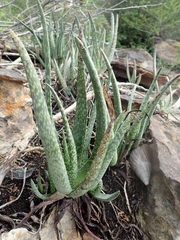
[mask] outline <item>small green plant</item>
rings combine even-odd
[[[162,113],[163,114],[167,114],[175,112],[180,107],[180,103],[179,99],[174,102],[173,96],[176,92],[179,96],[179,90],[177,89],[172,90],[172,87],[176,87],[179,80],[178,76],[176,77],[176,81],[173,82],[172,86],[170,84],[168,91],[168,95],[167,93],[166,96],[161,99],[160,100],[157,107],[158,111]],[[170,65],[165,61],[158,59],[158,61],[157,62],[156,55],[156,48],[154,48],[154,59],[153,63],[154,75],[156,75],[157,70],[157,66],[161,63],[162,66],[166,68],[170,67]],[[156,92],[159,92],[159,88],[157,84],[156,87]],[[169,77],[167,75],[167,81],[169,81]],[[171,71],[171,69],[168,70]]]
[[[132,95],[128,108],[128,112],[123,112],[121,108],[120,94],[118,90],[117,83],[109,61],[104,51],[100,49],[101,44],[98,41],[97,36],[93,38],[91,46],[88,46],[86,38],[79,27],[80,36],[72,35],[75,51],[78,51],[77,74],[77,104],[75,118],[72,130],[71,129],[61,101],[51,86],[47,77],[46,80],[46,86],[53,95],[57,103],[63,119],[64,127],[62,136],[63,140],[60,144],[52,117],[52,112],[50,109],[49,98],[44,97],[43,91],[35,69],[27,52],[23,44],[13,31],[10,31],[11,36],[21,57],[26,73],[33,102],[34,113],[39,133],[46,155],[50,179],[54,186],[57,192],[61,197],[66,196],[76,198],[85,194],[88,192],[97,198],[108,201],[112,200],[118,196],[119,192],[108,194],[101,193],[102,187],[102,178],[110,164],[115,165],[119,156],[124,153],[128,154],[131,148],[138,145],[153,113],[159,100],[165,91],[172,83],[174,79],[168,82],[152,102],[149,102],[150,95],[155,85],[159,72],[155,78],[135,118],[131,115]],[[95,100],[93,108],[86,100],[86,78],[90,79],[94,93]],[[32,180],[32,187],[37,196],[43,199],[47,199],[53,194],[54,190],[49,193],[45,193],[39,180],[39,190]],[[103,92],[102,84],[98,72],[108,68],[109,78]],[[114,42],[116,41],[117,23],[113,27],[113,39],[108,48],[108,52],[110,57],[114,51]],[[96,136],[94,146],[89,156],[90,143],[94,127],[96,128]],[[114,110],[107,93],[111,83],[114,96]],[[49,70],[52,64],[48,59],[45,63],[46,74],[49,76]],[[46,40],[44,44],[48,42],[47,28],[43,24]],[[38,2],[42,17],[45,25],[45,19],[39,2]],[[44,46],[45,49],[50,46],[48,44]],[[94,24],[92,20],[90,18],[91,24]],[[100,65],[97,58],[101,60]],[[46,58],[50,55],[48,52]]]
[[[37,181],[37,188],[35,185],[33,181],[31,183],[33,187],[35,193],[38,197],[42,199],[46,199],[56,192],[56,190],[53,183],[48,171],[46,169],[45,172],[45,178],[43,179],[40,174],[40,173],[38,174]]]

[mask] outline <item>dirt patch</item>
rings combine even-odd
[[[126,240],[140,240],[144,239],[143,236],[140,225],[136,217],[139,207],[143,199],[143,194],[146,190],[144,185],[138,180],[125,163],[121,163],[115,167],[109,168],[106,173],[103,179],[104,185],[104,191],[107,193],[111,193],[119,190],[120,194],[118,198],[111,202],[105,202],[99,201],[89,196],[82,196],[75,209],[78,210],[78,214],[75,213],[75,216],[78,216],[78,221],[83,229],[83,225],[100,239],[110,240],[111,239],[117,240],[121,239]]]
[[[1,228],[0,233],[5,232],[3,231],[8,231],[16,226],[33,207],[42,201],[36,197],[32,191],[30,181],[32,178],[36,183],[38,173],[44,174],[45,164],[45,157],[40,153],[30,152],[32,153],[24,154],[18,157],[26,164],[27,168],[33,167],[34,171],[31,177],[27,178],[24,189],[20,197],[17,201],[13,202],[20,194],[21,190],[23,186],[23,179],[13,179],[13,175],[5,178],[0,188],[0,205],[9,204],[0,210],[0,224]],[[30,221],[29,227],[32,224],[31,231],[33,227],[37,228],[38,226],[35,221]]]

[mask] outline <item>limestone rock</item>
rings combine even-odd
[[[129,64],[134,64],[134,60],[136,61],[138,66],[142,68],[144,68],[150,71],[153,71],[153,64],[152,60],[153,60],[152,56],[146,51],[143,49],[134,49],[128,48],[126,49],[119,49],[115,51],[115,56],[118,60],[119,59],[123,60],[124,64],[126,64],[126,57],[128,57]]]
[[[139,214],[139,219],[146,237],[145,239],[154,240],[160,239],[165,240],[180,240],[180,171],[180,158],[179,153],[180,139],[180,135],[178,134],[180,125],[179,124],[179,119],[171,117],[171,119],[167,120],[163,119],[160,115],[156,115],[152,118],[150,127],[153,138],[153,144],[151,145],[153,157],[152,158],[152,170],[150,183],[147,188],[147,192]]]
[[[158,42],[155,46],[157,51],[157,55],[159,58],[164,60],[170,63],[180,64],[180,59],[179,52],[180,42],[175,41],[171,40],[165,40],[167,41],[162,41]]]
[[[126,81],[128,79],[126,69],[128,64],[129,70],[131,74],[132,75],[134,67],[136,66],[137,76],[141,75],[141,80],[140,84],[148,88],[151,84],[154,77],[153,70],[153,59],[151,55],[146,51],[142,49],[118,49],[120,50],[116,50],[114,57],[111,63],[114,73],[117,79],[121,81],[124,80]],[[158,78],[158,82],[160,87],[164,85],[167,81],[167,75],[161,74],[160,74]],[[128,58],[128,63],[127,61]]]
[[[77,240],[81,240],[81,237],[79,233],[76,229],[76,227],[74,219],[71,212],[70,208],[67,208],[65,213],[63,217],[60,221],[57,226],[59,230],[59,232],[61,236],[61,240],[66,240],[70,239]],[[42,229],[39,234],[40,235],[40,239],[46,240],[52,239],[56,239],[55,227],[54,226],[55,212],[55,208],[54,208],[47,222]]]
[[[55,213],[56,209],[54,208],[51,213],[46,223],[43,224],[41,228],[38,232],[29,232],[27,229],[23,228],[14,229],[8,232],[4,233],[0,236],[0,240],[36,240],[40,239],[45,240],[56,240],[57,238],[55,230],[54,220],[55,218]],[[76,228],[76,224],[70,208],[67,208],[65,213],[61,220],[60,221],[57,226],[60,237],[61,240],[82,240],[82,238],[80,234]],[[87,232],[84,236],[83,234],[83,239],[89,240],[93,240],[93,239]]]
[[[17,71],[4,69],[0,69],[0,181],[3,178],[1,174],[6,172],[8,169],[9,163],[6,162],[7,155],[15,148],[21,150],[23,150],[27,145],[30,139],[35,133],[35,123],[33,119],[32,108],[32,100],[29,93],[29,89],[22,84],[26,81]]]
[[[16,239],[21,240],[38,240],[39,238],[37,234],[30,233],[26,228],[17,228],[19,229],[14,229],[9,232],[3,233],[1,237],[0,235],[0,240],[18,240]]]

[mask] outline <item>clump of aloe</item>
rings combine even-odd
[[[146,95],[135,120],[131,117],[131,109],[133,98],[133,93],[128,106],[128,112],[123,112],[121,106],[121,100],[115,77],[111,67],[110,62],[114,52],[117,34],[117,22],[112,15],[111,28],[111,37],[106,49],[104,44],[105,38],[100,39],[97,34],[95,24],[89,15],[89,26],[91,31],[87,31],[88,37],[84,35],[79,24],[77,18],[73,24],[72,31],[75,25],[80,33],[78,37],[76,33],[71,35],[74,52],[78,53],[76,58],[71,58],[70,66],[77,67],[77,105],[74,123],[71,129],[61,100],[51,86],[51,67],[55,66],[57,77],[62,77],[62,66],[57,65],[55,58],[52,58],[52,42],[55,50],[57,45],[61,45],[61,42],[53,42],[53,36],[49,33],[41,5],[38,0],[38,4],[43,28],[42,47],[46,77],[45,81],[46,85],[45,96],[33,64],[23,44],[13,31],[10,31],[11,36],[21,57],[27,77],[33,103],[33,107],[39,134],[46,154],[48,169],[48,175],[51,183],[54,187],[51,193],[41,193],[32,180],[32,187],[37,196],[43,199],[49,198],[55,191],[62,196],[66,196],[76,198],[90,192],[96,198],[108,201],[112,200],[118,196],[119,192],[108,194],[102,193],[103,184],[102,179],[108,167],[116,164],[118,158],[125,150],[127,155],[131,148],[138,145],[141,138],[146,129],[157,104],[163,93],[174,80],[169,81],[153,101],[149,102],[149,98],[151,93],[154,88],[159,72],[155,78],[147,94]],[[52,117],[51,94],[55,98],[62,116],[64,127],[62,135],[62,143],[59,142],[54,122]],[[92,84],[92,89],[94,93],[94,101],[93,105],[86,100],[87,96],[86,84],[88,78],[88,84]],[[106,68],[108,71],[108,80],[104,87],[99,76]],[[95,126],[96,132],[96,136],[91,155],[89,155],[90,143]],[[114,106],[108,94],[109,86],[112,86]],[[65,89],[69,95],[70,90],[65,82],[63,82]],[[61,37],[58,41],[62,41]],[[100,49],[103,45],[104,49]]]

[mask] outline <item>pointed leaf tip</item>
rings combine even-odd
[[[94,191],[96,192],[90,191],[90,194],[95,198],[102,201],[106,201],[107,202],[112,201],[118,197],[120,193],[120,191],[117,191],[113,193],[109,194],[105,194],[100,192],[98,192]]]

